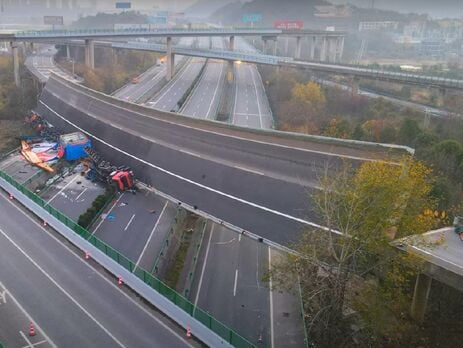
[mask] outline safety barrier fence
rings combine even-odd
[[[195,232],[201,231],[199,239],[194,247],[195,249],[192,263],[190,269],[188,273],[188,277],[186,281],[184,292],[184,296],[189,297],[194,278],[196,272],[197,264],[199,257],[199,255],[204,237],[205,232],[207,224],[207,219],[199,219],[195,227]]]
[[[155,260],[151,272],[153,274],[158,274],[161,260],[164,258],[168,248],[172,244],[172,240],[179,223],[182,223],[185,218],[187,214],[186,210],[181,207],[178,207],[174,220],[169,228],[169,230],[166,236],[160,251]]]
[[[231,345],[240,348],[256,347],[254,345],[203,310],[197,307],[183,296],[140,267],[135,267],[135,263],[105,243],[62,213],[51,206],[47,202],[5,173],[0,170],[0,186],[9,193],[16,192],[24,197],[17,197],[20,202],[39,217],[50,216],[63,226],[63,231],[58,231],[81,249],[90,243],[94,248],[89,248],[103,253],[107,257],[99,258],[95,254],[94,259],[111,272],[112,264],[109,259],[116,262],[124,270],[123,274],[127,278],[125,283],[160,309],[181,325],[185,327],[191,324],[193,334],[204,341],[204,343],[218,342],[223,346]],[[140,281],[155,291],[145,292],[146,286],[140,286]],[[129,284],[130,276],[132,272],[137,278]],[[74,233],[67,234],[67,230]],[[208,342],[203,339],[208,337]],[[174,307],[168,304],[173,303]]]

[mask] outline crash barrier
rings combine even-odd
[[[191,334],[209,346],[235,347],[242,348],[255,347],[254,345],[203,310],[197,307],[191,302],[161,281],[110,246],[105,243],[49,204],[36,194],[31,191],[4,172],[0,171],[0,187],[6,191],[32,212],[83,251],[90,254],[93,259],[116,276],[121,278],[126,285],[138,293],[162,312],[183,327],[191,329]]]

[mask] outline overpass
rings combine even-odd
[[[318,177],[325,169],[334,168],[349,160],[355,167],[364,161],[382,159],[393,160],[414,150],[404,147],[334,139],[271,131],[243,128],[222,123],[191,118],[147,108],[111,97],[52,75],[41,96],[38,110],[48,121],[64,131],[80,130],[92,137],[97,148],[103,155],[117,163],[131,166],[140,180],[173,197],[180,204],[186,204],[199,213],[212,218],[218,222],[225,221],[241,229],[244,233],[260,237],[263,241],[288,246],[298,238],[302,228],[309,226],[321,228],[310,202],[310,192],[317,189]]]
[[[451,79],[428,75],[395,72],[391,71],[365,68],[357,66],[307,61],[302,61],[287,57],[283,57],[230,50],[204,49],[176,46],[172,46],[171,50],[172,54],[179,54],[187,56],[204,57],[216,59],[221,59],[229,61],[237,61],[278,66],[312,70],[313,71],[347,76],[355,78],[364,78],[380,80],[390,82],[410,84],[424,86],[435,87],[441,89],[448,89],[463,90],[463,80]],[[132,49],[145,51],[166,52],[169,48],[165,45],[135,42],[129,42],[127,43],[111,43],[112,48]]]
[[[93,29],[71,30],[27,31],[5,34],[0,34],[0,41],[6,41],[10,43],[14,60],[15,82],[19,86],[18,61],[17,53],[18,47],[18,43],[27,42],[32,44],[38,42],[55,42],[59,40],[85,40],[85,62],[88,67],[94,68],[94,52],[95,40],[142,38],[166,38],[167,50],[168,68],[167,79],[170,80],[173,74],[172,68],[173,54],[171,54],[172,38],[179,37],[199,37],[204,36],[211,37],[215,36],[224,37],[229,37],[229,49],[233,51],[235,36],[261,36],[265,43],[269,40],[273,40],[276,48],[276,41],[279,36],[293,36],[297,39],[296,58],[300,57],[303,37],[312,37],[314,41],[321,40],[321,60],[325,60],[326,56],[337,58],[342,56],[345,33],[331,31],[295,30],[285,31],[278,29],[256,28],[221,28],[199,29],[183,29],[179,28],[161,29],[150,29]]]

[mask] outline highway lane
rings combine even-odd
[[[67,72],[59,68],[55,63],[53,58],[56,53],[56,49],[52,46],[44,45],[46,46],[41,45],[34,54],[30,55],[26,57],[25,65],[29,70],[32,73],[43,83],[47,81],[50,76],[52,72],[64,78],[71,80],[75,82],[81,82],[81,79],[77,79]]]
[[[170,195],[241,227],[284,244],[294,238],[301,225],[316,221],[316,217],[311,210],[309,195],[321,171],[311,171],[315,161],[322,169],[331,164],[338,165],[346,160],[356,165],[362,160],[337,153],[337,148],[327,144],[305,143],[305,147],[325,145],[327,151],[321,152],[300,148],[292,148],[278,145],[281,137],[272,137],[272,143],[254,141],[254,134],[244,130],[235,133],[244,133],[252,138],[231,137],[227,132],[219,134],[182,124],[183,120],[189,122],[194,120],[179,116],[175,123],[161,119],[162,112],[155,117],[129,111],[110,103],[101,103],[78,88],[66,89],[66,84],[54,79],[49,82],[41,98],[39,112],[59,128],[70,131],[75,129],[72,123],[77,124],[92,136],[106,156],[114,158],[115,163],[127,164],[133,167],[142,181],[160,188]],[[248,166],[261,166],[257,172]],[[347,150],[355,153],[358,149],[348,148]],[[369,153],[375,157],[379,153]]]
[[[174,76],[174,77],[164,88],[145,104],[148,106],[159,110],[168,111],[178,111],[178,103],[192,85],[201,72],[203,67],[206,62],[206,58],[189,58],[188,62],[184,68]],[[201,38],[195,42],[201,47],[206,47],[210,41],[205,38]]]
[[[166,65],[162,62],[161,65],[155,65],[150,68],[139,76],[139,83],[134,83],[130,82],[118,90],[114,92],[113,96],[136,103],[142,100],[143,97],[148,99],[158,92],[165,80],[166,72]],[[189,46],[193,43],[193,38],[181,38],[178,44]],[[176,67],[181,66],[187,58],[182,56],[177,56],[174,63]]]
[[[75,254],[64,244],[50,234],[2,195],[0,199],[0,263],[0,280],[55,344],[60,347],[185,347],[190,345],[181,335],[171,328],[150,309],[128,295],[90,266],[79,256]]]
[[[198,118],[215,119],[220,100],[225,74],[226,62],[215,60],[209,60],[196,89],[191,94],[180,113]],[[223,40],[220,38],[213,38],[212,44],[214,48],[223,48]]]
[[[234,62],[235,80],[235,99],[231,122],[236,125],[253,128],[259,128],[268,129],[273,127],[273,118],[262,81],[261,77],[255,64],[239,63]],[[258,51],[241,38],[236,38],[237,49],[255,53]]]
[[[209,242],[204,246],[200,261],[202,272],[193,289],[195,298],[198,304],[235,329],[253,343],[267,347],[298,347],[303,345],[304,337],[297,304],[299,300],[293,294],[283,293],[273,296],[272,290],[262,280],[269,270],[271,253],[270,247],[212,223],[204,239]],[[250,64],[235,64],[236,93],[233,124],[254,128],[270,128],[273,123],[268,105],[262,101],[266,96],[261,80],[257,85],[256,80],[260,78],[257,68]],[[288,317],[283,319],[281,313],[288,313]],[[249,48],[241,42],[241,49]],[[275,317],[273,308],[278,309]]]
[[[134,102],[136,102],[142,97],[153,87],[158,83],[160,83],[163,77],[165,77],[165,72],[166,70],[164,65],[154,65],[138,77],[140,82],[134,83],[130,82],[114,93],[113,96],[122,99]]]
[[[189,58],[187,65],[165,86],[163,88],[156,96],[146,103],[147,106],[160,110],[167,111],[178,111],[178,103],[190,87],[199,74],[206,61],[204,58]]]

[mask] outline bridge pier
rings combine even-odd
[[[19,65],[19,59],[18,48],[18,44],[15,42],[10,42],[10,44],[13,60],[13,64],[14,80],[16,87],[20,87]]]
[[[421,324],[423,322],[426,310],[429,295],[431,288],[432,280],[433,279],[429,276],[422,273],[417,276],[412,302],[411,309],[411,317],[416,321]]]
[[[229,41],[229,49],[230,51],[234,51],[235,43],[235,38],[234,36],[230,36]]]
[[[327,47],[327,39],[325,36],[321,38],[320,58],[320,61],[326,61]]]
[[[331,37],[327,39],[328,41],[328,61],[333,63],[336,62],[338,49],[338,43],[337,38],[331,38]]]
[[[89,39],[86,39],[85,42],[85,65],[89,68],[93,69],[95,68],[94,53],[94,41]]]
[[[66,45],[66,56],[67,60],[70,60],[71,58],[70,50],[70,46],[68,45]]]
[[[166,81],[170,81],[175,73],[175,56],[172,52],[172,39],[171,37],[167,37],[167,64]]]
[[[315,60],[315,51],[317,43],[317,37],[313,35],[310,48],[310,60]]]
[[[337,62],[341,62],[342,60],[344,48],[345,38],[344,36],[340,36],[342,37],[338,37],[338,47],[337,58]]]
[[[295,55],[295,59],[301,59],[302,47],[302,38],[301,36],[297,36],[296,39],[296,46]]]

